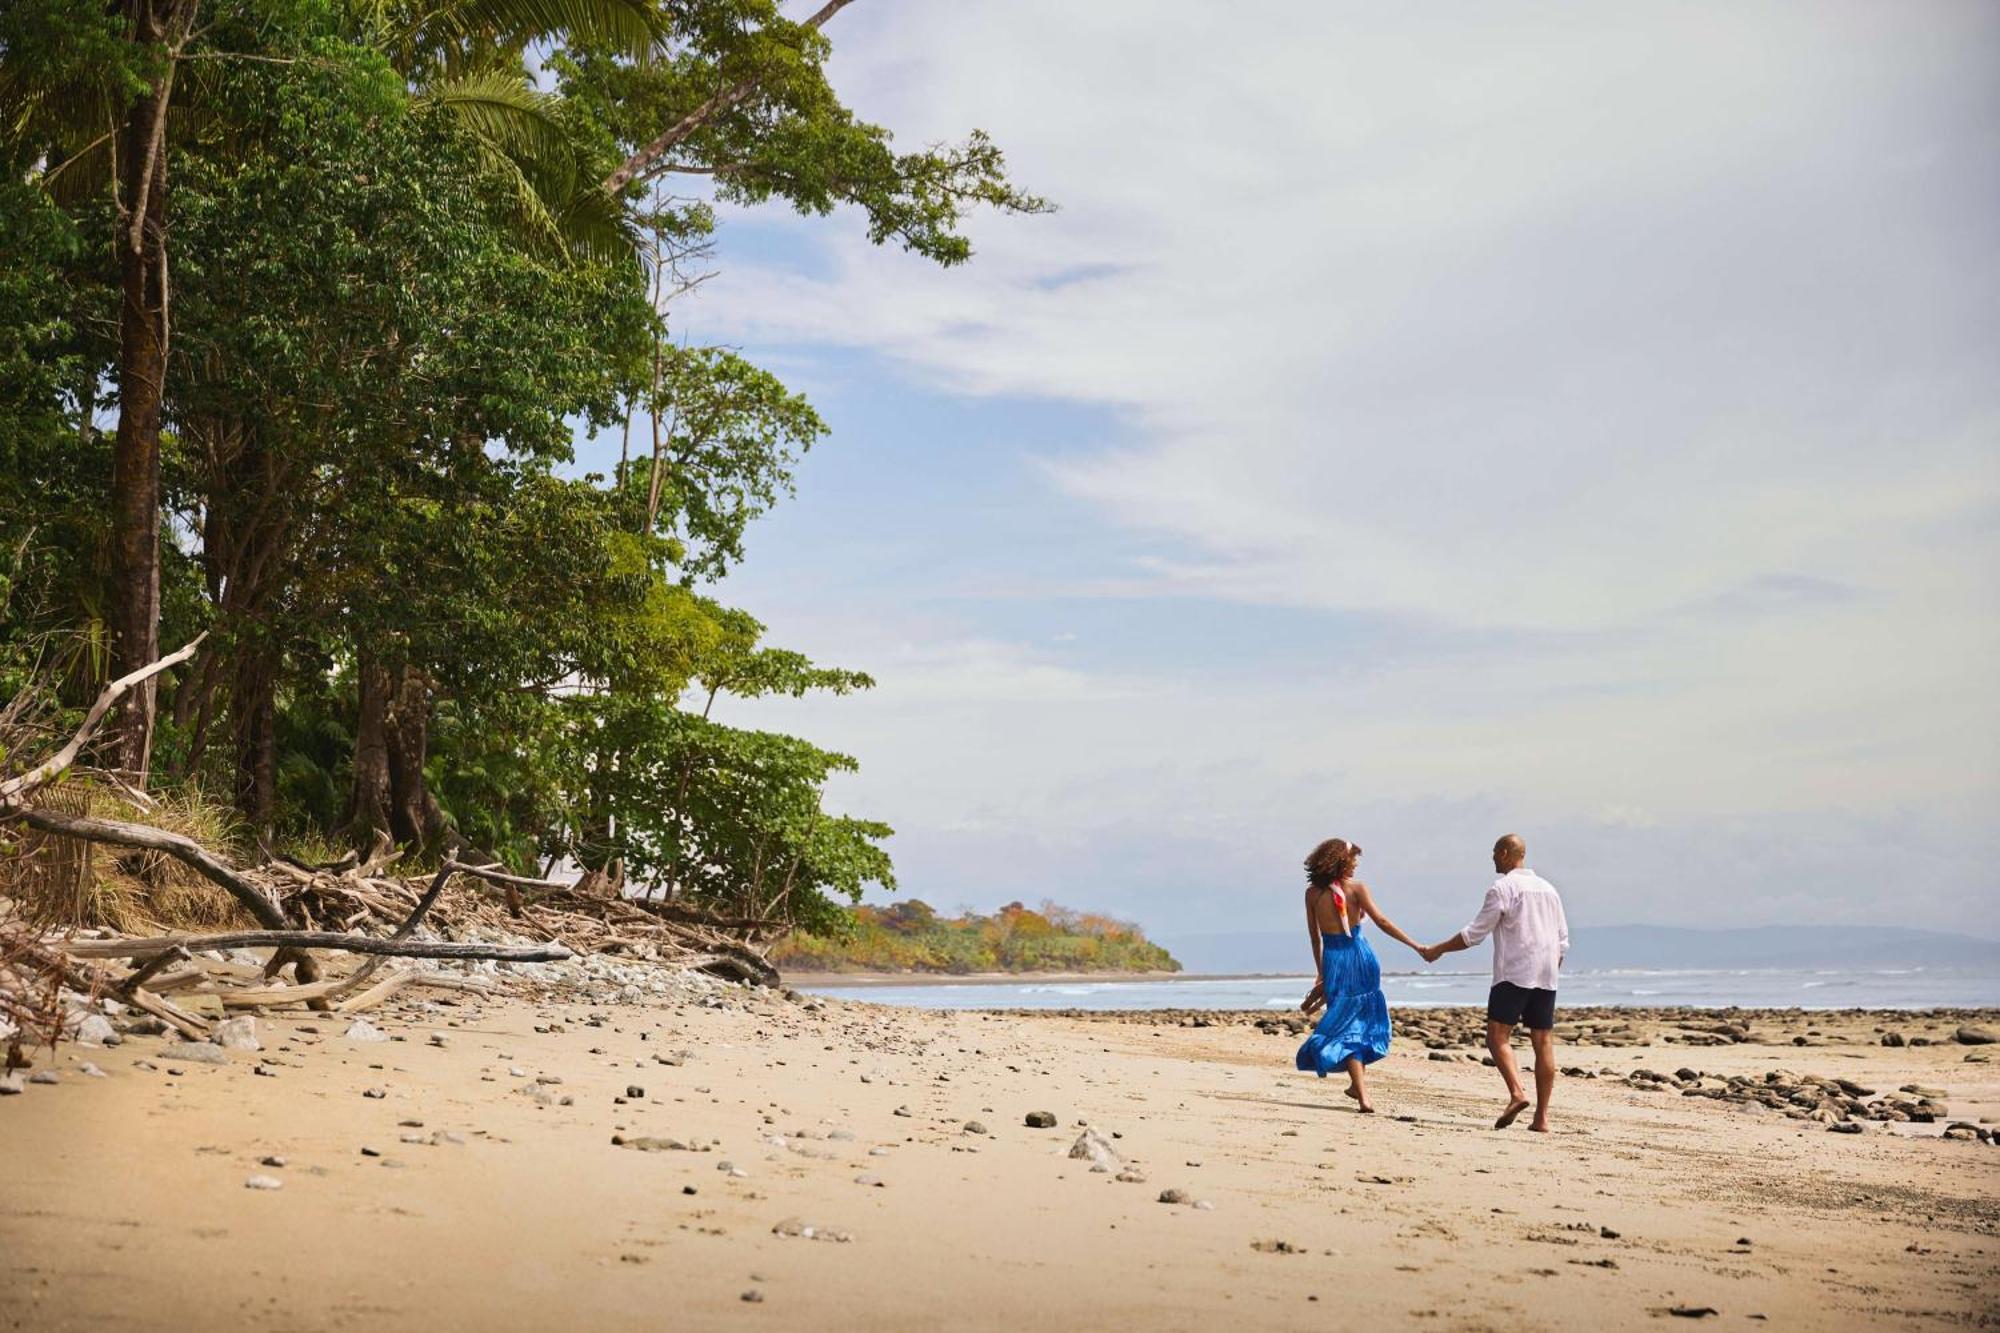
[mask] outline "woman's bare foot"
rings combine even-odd
[[[1510,1127],[1522,1112],[1528,1109],[1531,1103],[1525,1097],[1517,1097],[1511,1101],[1495,1123],[1495,1130],[1503,1130]],[[1542,1130],[1546,1133],[1546,1125]]]
[[[1374,1114],[1374,1109],[1363,1093],[1351,1086],[1343,1090],[1344,1094],[1358,1103],[1360,1113],[1367,1114]]]

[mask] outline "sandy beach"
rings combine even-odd
[[[65,1049],[50,1063],[58,1081],[0,1101],[7,1166],[0,1188],[1,1307],[6,1328],[427,1329],[677,1327],[1198,1329],[1384,1326],[1483,1329],[1627,1327],[1710,1308],[1712,1322],[1826,1329],[1984,1327],[2000,1317],[2000,1149],[1940,1131],[2000,1115],[2000,1067],[1952,1038],[1968,1015],[1734,1014],[1748,1041],[1698,1031],[1701,1019],[1621,1011],[1596,1029],[1604,1042],[1564,1047],[1567,1067],[1553,1136],[1490,1130],[1499,1081],[1459,1039],[1474,1028],[1462,1010],[1415,1016],[1377,1072],[1378,1116],[1354,1114],[1337,1087],[1289,1068],[1295,1039],[1280,1020],[1188,1015],[1019,1016],[917,1012],[695,983],[646,1005],[417,1000],[372,1018],[388,1041],[350,1039],[345,1018],[305,1013],[259,1021],[262,1049],[198,1063],[164,1037]],[[1936,1121],[1835,1133],[1820,1122],[1680,1091],[1683,1067],[1712,1092],[1730,1075],[1821,1074],[1882,1094],[1918,1087],[1948,1111]],[[1068,1155],[1087,1123],[1118,1155],[1104,1172]],[[1641,1068],[1668,1081],[1646,1092],[1629,1080]],[[1882,1047],[1883,1031],[1933,1043]]]

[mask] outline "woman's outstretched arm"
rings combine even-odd
[[[1385,934],[1421,954],[1424,948],[1399,928],[1382,913],[1374,899],[1372,893],[1364,884],[1357,883],[1351,886],[1363,911],[1378,927]]]

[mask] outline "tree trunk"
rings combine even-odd
[[[433,851],[450,836],[452,829],[442,810],[429,790],[425,773],[431,705],[429,682],[422,672],[405,665],[397,676],[385,721],[391,801],[390,810],[392,833],[400,843]]]
[[[345,830],[349,841],[364,852],[370,849],[379,837],[393,837],[390,814],[391,790],[387,721],[391,690],[391,673],[375,659],[364,655],[358,665],[359,711]]]
[[[160,439],[168,344],[166,240],[166,155],[163,130],[172,81],[164,75],[160,84],[135,100],[119,132],[117,174],[123,212],[117,245],[121,290],[118,367],[119,417],[115,440],[111,492],[112,524],[111,576],[112,677],[122,676],[158,658],[160,503]],[[128,701],[116,735],[116,760],[142,787],[149,767],[156,702],[156,681],[148,680]],[[135,38],[150,43],[161,41],[166,25],[150,5],[138,6]]]
[[[235,800],[238,811],[258,834],[268,836],[274,819],[276,751],[275,724],[275,687],[273,666],[266,655],[255,651],[238,653],[231,705],[235,736]]]

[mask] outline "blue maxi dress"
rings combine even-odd
[[[1391,1044],[1391,1025],[1386,998],[1382,990],[1379,960],[1357,924],[1350,935],[1324,935],[1322,941],[1326,1008],[1316,1028],[1297,1051],[1296,1068],[1317,1073],[1321,1078],[1343,1068],[1351,1057],[1366,1065],[1385,1057]]]

